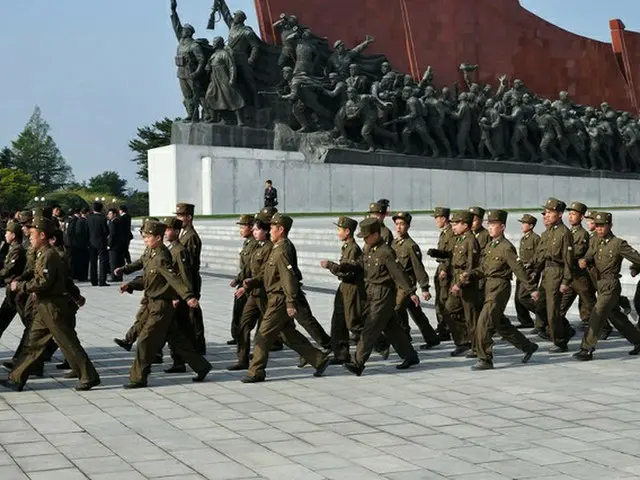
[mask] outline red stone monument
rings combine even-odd
[[[607,100],[613,108],[640,112],[640,33],[626,30],[622,20],[610,20],[612,43],[601,42],[568,32],[540,18],[523,8],[516,0],[255,0],[259,26],[263,39],[270,43],[278,43],[278,37],[272,26],[282,12],[297,15],[300,22],[311,28],[315,34],[328,37],[330,44],[340,38],[350,47],[362,42],[366,34],[374,36],[376,40],[367,53],[384,53],[397,69],[419,78],[429,64],[435,69],[435,84],[444,86],[463,79],[458,67],[462,62],[480,65],[475,77],[482,83],[496,84],[499,74],[507,74],[510,79],[519,78],[537,95],[555,98],[561,90],[567,90],[574,102],[595,105]]]

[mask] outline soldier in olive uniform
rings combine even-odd
[[[266,368],[271,347],[278,337],[287,345],[315,368],[314,376],[321,376],[329,364],[329,357],[313,346],[296,328],[294,320],[298,314],[297,309],[300,299],[300,281],[294,266],[295,259],[289,256],[296,251],[288,247],[287,236],[293,224],[291,217],[277,213],[272,218],[270,224],[271,240],[275,243],[258,277],[245,280],[244,285],[247,289],[263,286],[267,297],[267,306],[255,339],[254,354],[246,376],[241,379],[242,383],[255,383],[264,381],[266,377]]]
[[[576,298],[579,297],[579,309],[580,317],[583,323],[588,323],[590,314],[594,307],[596,302],[596,289],[587,271],[583,270],[578,267],[578,261],[585,256],[589,248],[590,239],[589,234],[582,226],[582,220],[587,211],[587,206],[579,202],[573,202],[567,209],[569,223],[571,227],[571,233],[573,240],[573,253],[574,263],[572,267],[572,281],[567,292],[563,294],[560,309],[560,314],[566,318],[567,313]]]
[[[175,271],[170,251],[162,242],[167,226],[159,222],[147,222],[143,228],[145,246],[149,249],[141,280],[130,282],[129,288],[135,290],[144,290],[148,301],[147,319],[141,327],[137,342],[136,356],[130,372],[130,383],[124,386],[130,389],[143,388],[147,386],[147,380],[154,358],[168,337],[173,351],[185,360],[197,374],[193,381],[202,382],[211,369],[211,364],[202,356],[182,333],[175,320],[174,300],[181,298],[191,308],[198,307],[198,301],[190,285],[186,285],[179,273]]]
[[[250,278],[250,257],[257,245],[257,241],[253,237],[252,231],[254,216],[250,215],[241,215],[237,223],[235,224],[239,225],[240,235],[244,240],[240,255],[239,270],[237,276],[229,283],[232,288],[240,288],[246,278]],[[247,299],[246,295],[240,296],[234,295],[234,301],[232,314],[231,331],[231,339],[227,341],[227,345],[233,345],[237,344],[237,338],[242,312]]]
[[[619,299],[621,290],[620,275],[622,260],[626,259],[633,264],[640,264],[640,254],[625,241],[615,236],[612,231],[612,214],[600,211],[594,214],[594,221],[596,225],[597,239],[591,246],[584,258],[579,260],[580,268],[585,269],[592,264],[597,281],[597,300],[589,320],[589,327],[586,331],[579,351],[573,356],[578,360],[585,361],[592,360],[592,355],[598,340],[599,335],[608,318],[614,326],[635,348],[628,353],[637,356],[640,352],[640,331],[633,326],[626,315],[619,309]]]
[[[535,271],[542,274],[540,289],[541,296],[538,308],[542,316],[546,315],[550,338],[554,344],[550,349],[551,353],[567,352],[568,348],[568,343],[572,335],[570,327],[565,321],[560,311],[562,295],[569,291],[569,286],[573,279],[572,271],[573,263],[573,239],[570,231],[562,221],[562,216],[566,208],[566,203],[554,198],[549,198],[544,206],[544,222],[547,230],[543,232],[536,257]]]
[[[361,337],[357,347],[355,357],[351,363],[344,364],[346,368],[356,375],[360,376],[379,336],[383,332],[403,361],[395,368],[403,370],[419,363],[419,357],[399,323],[396,311],[396,297],[398,288],[403,290],[417,306],[421,300],[415,295],[415,286],[408,277],[396,259],[393,251],[381,237],[381,224],[377,219],[369,218],[360,222],[358,237],[363,238],[366,244],[363,255],[358,265],[342,264],[339,270],[359,272],[363,271],[366,291],[366,301],[364,305],[364,325]]]
[[[450,339],[448,323],[446,320],[446,311],[445,307],[449,292],[451,279],[450,270],[450,263],[447,259],[441,258],[437,258],[438,266],[435,273],[436,290],[435,307],[438,325],[437,330],[440,341],[446,341]],[[455,239],[455,235],[449,221],[450,213],[450,209],[445,207],[436,207],[433,214],[436,226],[440,229],[437,251],[452,251]],[[431,256],[428,250],[427,254]]]
[[[511,292],[511,281],[513,273],[520,280],[522,287],[537,299],[539,293],[535,291],[536,286],[529,281],[529,275],[518,260],[515,248],[504,236],[505,227],[507,218],[507,212],[502,210],[495,210],[487,213],[491,242],[487,245],[481,265],[469,273],[463,272],[461,276],[461,281],[468,282],[473,276],[486,279],[485,286],[484,303],[478,321],[476,332],[476,350],[478,358],[478,363],[471,368],[475,370],[487,370],[493,368],[493,332],[497,333],[504,339],[525,353],[522,363],[527,363],[533,354],[538,348],[537,344],[531,342],[511,324],[504,314]]]
[[[388,200],[382,199],[376,202],[372,202],[369,206],[369,217],[378,219],[381,225],[381,236],[383,240],[387,245],[391,246],[393,242],[393,235],[390,229],[384,224],[384,220],[387,216],[389,204]]]
[[[524,214],[520,219],[522,235],[520,239],[519,250],[519,260],[528,274],[529,282],[537,286],[539,282],[539,275],[532,269],[535,262],[535,257],[537,248],[540,241],[540,236],[533,231],[537,223],[537,219],[533,216],[529,214]],[[535,326],[536,332],[540,331],[544,331],[546,327],[543,323],[541,318],[536,314],[536,324],[531,318],[530,311],[522,300],[529,295],[523,288],[523,285],[516,275],[516,293],[514,299],[515,307],[519,324],[516,328],[530,328]]]
[[[237,339],[237,362],[227,369],[231,371],[248,369],[251,343],[251,332],[259,322],[266,310],[267,297],[263,285],[256,282],[249,288],[245,287],[243,279],[243,285],[237,289],[235,295],[247,297],[241,316]],[[261,211],[255,217],[252,233],[256,243],[249,260],[249,272],[245,280],[250,278],[254,279],[259,278],[273,246],[269,238],[270,221],[272,217],[268,212]],[[282,350],[282,345],[279,340],[273,343],[277,350]]]
[[[16,221],[11,220],[7,222],[5,230],[5,239],[9,247],[5,257],[3,267],[0,271],[0,279],[4,281],[6,288],[5,298],[0,306],[0,338],[17,314],[16,301],[16,293],[11,291],[9,287],[12,280],[20,276],[23,272],[26,265],[26,252],[22,245],[23,235],[21,224]]]
[[[485,214],[485,209],[479,206],[474,206],[469,208],[469,212],[473,214],[473,220],[471,228],[472,233],[478,242],[480,249],[481,253],[484,253],[484,251],[491,239],[488,231],[483,225],[483,221]]]
[[[55,228],[50,219],[39,218],[33,224],[30,234],[32,246],[37,251],[33,277],[30,281],[12,280],[10,287],[11,291],[23,293],[35,297],[34,313],[25,347],[25,354],[10,373],[8,379],[0,381],[3,386],[16,391],[22,391],[33,368],[42,363],[47,345],[52,338],[59,346],[72,368],[78,375],[80,380],[76,390],[86,391],[100,384],[100,379],[93,365],[81,345],[68,313],[68,304],[66,280],[67,269],[57,252],[50,245],[49,240],[53,237]]]
[[[320,264],[322,268],[327,269],[341,281],[334,298],[334,308],[331,323],[331,333],[332,349],[334,355],[331,364],[343,364],[351,361],[349,350],[349,332],[353,333],[359,341],[362,329],[362,304],[365,296],[363,276],[353,271],[341,271],[343,264],[357,265],[362,257],[362,251],[354,238],[354,234],[357,227],[357,221],[348,217],[339,217],[337,223],[338,237],[343,243],[341,249],[341,256],[337,263],[323,259]]]
[[[420,248],[414,240],[408,234],[412,219],[411,213],[405,212],[398,212],[392,218],[396,226],[397,235],[392,245],[397,259],[414,286],[417,282],[420,287],[424,301],[429,301],[431,297],[429,282],[429,277],[422,262],[422,253]],[[431,325],[420,305],[416,306],[405,293],[399,288],[396,299],[397,311],[401,325],[409,336],[410,329],[408,318],[408,312],[419,329],[425,342],[420,348],[426,350],[440,344],[437,334]]]
[[[200,300],[202,281],[200,274],[200,270],[202,243],[200,238],[193,226],[193,218],[195,206],[191,204],[182,203],[178,203],[176,207],[176,215],[182,222],[182,229],[180,235],[180,242],[185,248],[190,258],[191,269],[193,278],[191,284],[196,299]],[[206,352],[206,344],[202,311],[198,303],[198,306],[189,310],[190,322],[195,335],[197,351],[203,356]]]

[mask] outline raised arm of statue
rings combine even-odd
[[[367,35],[364,41],[352,49],[351,48],[351,52],[358,53],[362,53],[372,42],[373,44],[374,38],[371,36]]]
[[[499,82],[499,86],[497,91],[495,95],[495,98],[499,100],[502,99],[503,96],[506,90],[505,82],[507,78],[506,75],[502,75],[498,78]]]
[[[171,0],[171,16],[172,26],[177,39],[180,40],[182,37],[182,30],[183,28],[177,12],[177,0]]]

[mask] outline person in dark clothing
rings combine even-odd
[[[131,264],[131,256],[129,251],[130,243],[134,239],[132,232],[131,225],[132,219],[128,212],[128,207],[125,205],[121,205],[119,208],[120,220],[122,229],[124,236],[125,242],[123,247],[124,249],[123,253],[124,255],[125,264]]]
[[[121,219],[116,208],[110,208],[107,215],[109,229],[108,244],[110,269],[112,282],[122,282],[122,275],[116,275],[114,271],[119,267],[123,267],[125,263],[124,256],[124,250],[126,242],[125,236],[123,231]]]
[[[272,186],[272,181],[267,179],[266,186],[264,196],[264,207],[274,207],[278,205],[277,193],[277,189]]]
[[[74,214],[67,228],[67,238],[68,236],[71,251],[73,279],[82,282],[86,282],[88,278],[89,262],[89,235],[87,215],[90,213],[88,208],[74,210]]]
[[[93,211],[88,217],[89,245],[90,277],[92,285],[97,286],[108,286],[107,281],[107,273],[109,270],[109,264],[108,243],[109,229],[106,218],[103,213],[103,205],[100,201],[93,204]]]

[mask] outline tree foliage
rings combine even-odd
[[[0,152],[0,168],[13,168],[15,163],[14,157],[13,153],[10,148],[4,147]]]
[[[4,168],[0,168],[0,205],[10,210],[15,210],[23,208],[38,194],[38,186],[35,184],[30,176],[17,169]]]
[[[42,117],[39,107],[35,107],[34,111],[29,121],[16,140],[12,142],[11,152],[12,156],[12,166],[29,175],[35,184],[39,186],[43,192],[50,192],[61,188],[73,179],[71,168],[66,162],[52,137],[49,133],[50,129],[49,125]]]
[[[138,165],[137,177],[148,182],[148,150],[165,146],[170,145],[172,125],[174,121],[166,117],[164,119],[156,122],[150,126],[146,126],[138,128],[137,133],[137,137],[129,142],[129,148],[137,155],[131,160]]]
[[[121,197],[125,195],[127,181],[121,177],[116,171],[106,171],[89,179],[88,187],[91,191],[102,192],[106,193],[110,196]]]

